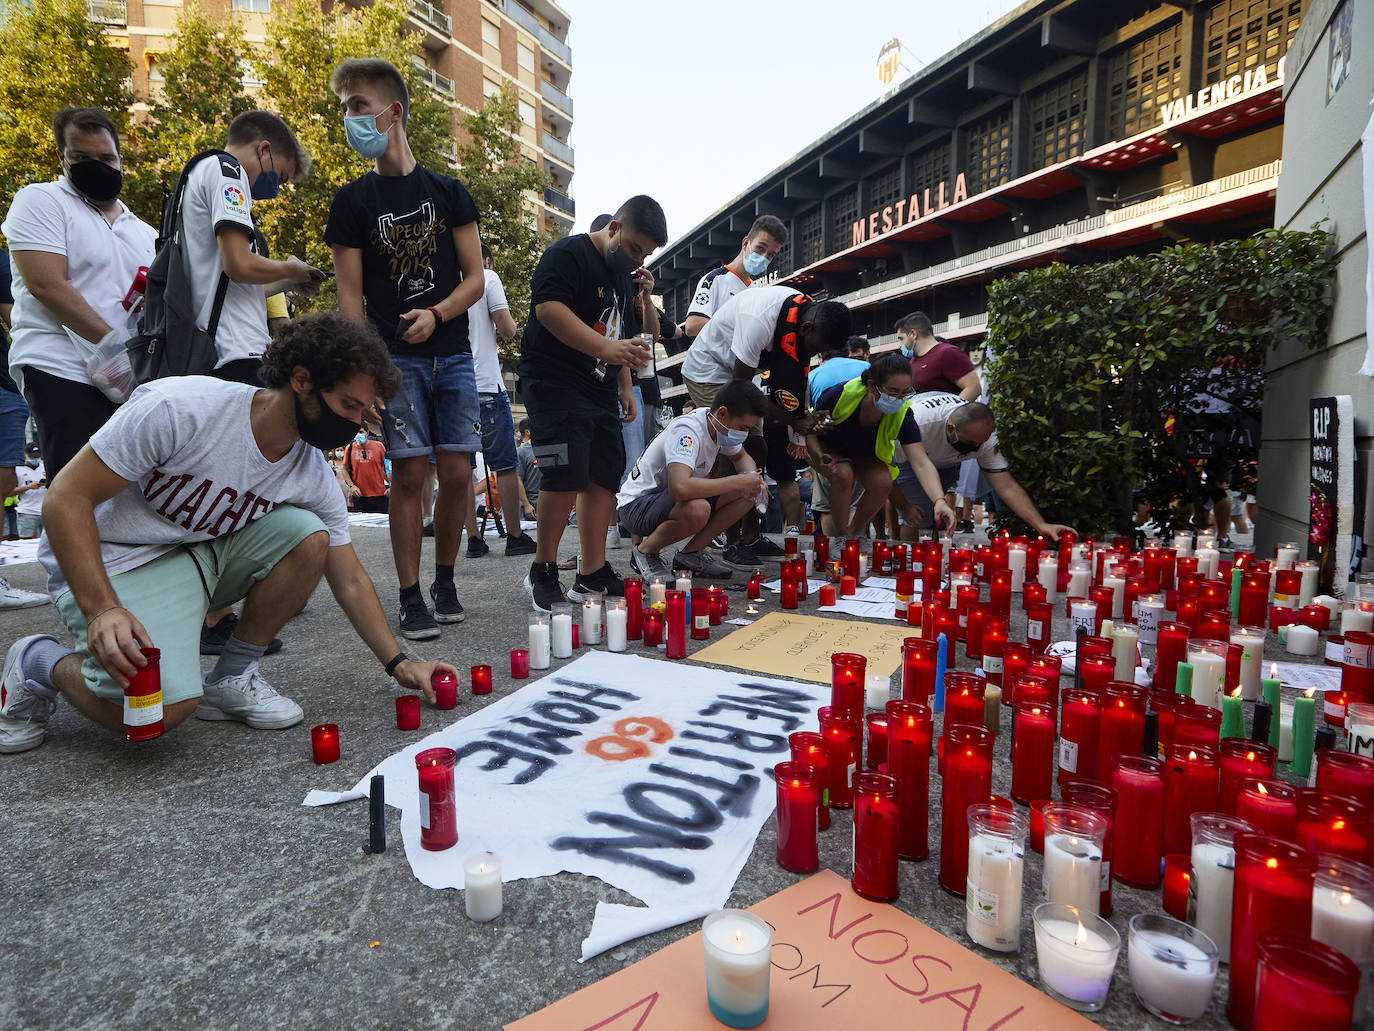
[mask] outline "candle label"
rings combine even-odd
[[[1003,656],[984,656],[983,663],[984,671],[989,674],[1001,674],[1003,671]]]
[[[1027,632],[1028,638],[1039,640],[1043,639],[1044,633],[1044,628],[1042,620],[1029,620],[1027,626]]]
[[[1353,644],[1347,639],[1344,644],[1343,659],[1345,665],[1357,668],[1369,669],[1374,668],[1374,645],[1358,644]]]
[[[1099,879],[1099,891],[1105,893],[1110,890],[1111,882],[1111,861],[1104,858],[1100,864]]]
[[[1076,773],[1078,764],[1079,744],[1073,741],[1061,738],[1059,753],[1059,767],[1067,772]]]
[[[1324,702],[1324,712],[1327,717],[1338,718],[1343,721],[1346,713],[1346,709],[1343,701],[1332,701],[1329,696]],[[1344,698],[1339,694],[1333,696],[1338,699]]]
[[[695,629],[708,629],[709,625],[709,614],[707,615],[694,615],[693,621]]]
[[[158,690],[149,694],[131,696],[126,694],[124,698],[123,722],[125,726],[133,727],[151,725],[163,719],[162,692]]]
[[[430,817],[430,795],[426,792],[422,791],[418,793],[419,803],[419,809],[420,823],[422,828],[427,830],[431,828]]]
[[[994,926],[999,923],[1000,897],[997,893],[978,888],[971,880],[967,882],[966,900],[967,912],[981,922]]]

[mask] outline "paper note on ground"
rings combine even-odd
[[[849,620],[827,619],[796,614],[774,612],[765,616],[749,627],[736,630],[692,655],[693,660],[827,684],[831,682],[831,655],[835,652],[853,652],[867,656],[869,672],[889,676],[900,665],[902,642],[912,633],[905,625],[885,625]]]

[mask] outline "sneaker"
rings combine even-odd
[[[751,547],[741,542],[737,542],[726,547],[721,555],[725,561],[733,565],[753,568],[761,565],[761,558]]]
[[[467,543],[467,558],[478,558],[489,554],[490,548],[486,541],[480,537],[469,536]]]
[[[295,725],[303,720],[303,711],[296,703],[276,692],[260,672],[258,663],[253,662],[240,674],[215,681],[210,681],[211,672],[203,673],[203,696],[193,715],[202,720],[236,720],[256,729],[284,729]]]
[[[565,603],[567,599],[559,581],[557,562],[533,562],[524,581],[524,587],[531,597],[534,609],[550,614],[553,603]]]
[[[10,586],[6,580],[0,577],[0,609],[23,608],[34,607],[51,603],[49,594],[26,591]]]
[[[448,624],[461,623],[465,617],[463,607],[457,597],[455,585],[451,581],[443,582],[436,581],[430,588],[430,596],[434,604],[434,617],[437,622]]]
[[[749,543],[748,547],[757,556],[764,559],[779,559],[785,556],[785,552],[783,548],[775,543],[769,538],[761,534],[759,537]]]
[[[621,536],[618,527],[611,527],[607,532],[605,548],[609,550],[619,549],[625,546],[625,541]]]
[[[608,596],[624,596],[624,580],[615,573],[608,561],[601,568],[590,574],[585,572],[579,573],[572,589],[567,592],[567,599],[578,602],[584,602],[591,599]]]
[[[638,547],[631,550],[630,562],[632,570],[638,575],[647,579],[656,575],[667,577],[670,573],[669,567],[662,559],[659,553],[645,554]]]
[[[731,568],[715,558],[703,549],[694,552],[678,551],[673,560],[672,567],[674,571],[684,571],[690,573],[693,577],[711,580],[729,580],[733,578],[734,572]]]
[[[955,532],[966,533],[974,532],[975,528],[971,519],[959,520],[955,528]]]
[[[505,556],[510,557],[534,554],[537,549],[536,541],[523,532],[515,537],[506,536]]]
[[[237,627],[239,619],[238,615],[231,612],[212,627],[207,627],[202,623],[200,642],[200,655],[219,656]],[[279,638],[273,638],[267,647],[265,655],[274,655],[282,650],[283,644]]]
[[[433,517],[423,520],[422,527],[422,537],[431,538],[435,536],[434,524]]]
[[[421,599],[418,603],[402,604],[398,616],[399,625],[402,636],[410,640],[424,640],[439,637],[440,631],[437,623]]]
[[[23,670],[23,662],[26,651],[33,643],[43,640],[56,641],[51,635],[29,635],[16,641],[8,651],[0,678],[0,754],[10,754],[22,752],[38,747],[44,740],[47,722],[57,706],[56,692],[51,693],[34,681],[26,679]]]

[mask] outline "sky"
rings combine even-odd
[[[576,110],[570,141],[576,160],[572,190],[577,206],[575,231],[582,232],[599,212],[612,211],[629,196],[647,192],[664,206],[671,240],[677,240],[732,199],[884,93],[876,71],[879,51],[893,36],[902,40],[902,65],[893,86],[1019,5],[1018,0],[796,0],[784,3],[740,0],[644,0],[626,5],[604,0],[559,0],[571,19],[569,42],[573,52],[572,96]]]

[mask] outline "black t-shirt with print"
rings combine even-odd
[[[589,236],[583,233],[555,241],[540,258],[531,281],[531,306],[521,343],[520,378],[571,387],[586,396],[614,405],[617,394],[618,365],[606,366],[604,378],[598,380],[594,374],[597,363],[593,357],[566,345],[538,320],[536,306],[549,300],[566,304],[582,323],[610,339],[622,339],[636,334],[639,325],[633,311],[631,278],[613,273]]]
[[[372,171],[340,188],[332,203],[325,234],[326,243],[359,249],[362,253],[364,301],[367,317],[393,353],[435,358],[470,352],[467,316],[449,318],[422,344],[410,345],[399,340],[395,330],[404,312],[440,304],[463,280],[452,230],[477,221],[478,213],[470,194],[458,180],[432,172],[419,164],[406,176],[382,176]]]
[[[861,423],[861,410],[857,410],[846,419],[820,435],[821,442],[828,450],[845,457],[858,461],[875,457],[879,425],[881,421],[868,424]],[[904,416],[897,435],[898,446],[919,443],[923,439],[909,407]],[[841,383],[834,386],[823,392],[817,400],[816,410],[833,411],[838,404],[846,384]],[[893,455],[894,464],[898,455]]]

